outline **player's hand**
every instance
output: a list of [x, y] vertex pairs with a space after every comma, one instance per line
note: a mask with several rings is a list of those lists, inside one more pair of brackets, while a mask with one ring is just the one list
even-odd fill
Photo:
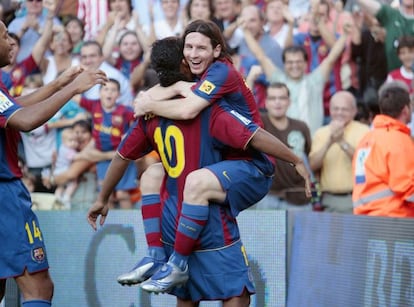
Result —
[[310, 198], [312, 196], [311, 193], [311, 185], [310, 174], [308, 171], [308, 170], [302, 160], [301, 162], [296, 163], [295, 166], [296, 171], [300, 174], [299, 175], [303, 177], [305, 181], [305, 191], [306, 197]]
[[109, 210], [107, 203], [105, 203], [98, 198], [95, 202], [93, 206], [88, 210], [87, 218], [88, 222], [95, 231], [97, 230], [97, 221], [100, 215], [99, 225], [102, 226], [104, 223]]
[[84, 70], [79, 74], [71, 84], [73, 83], [73, 85], [76, 89], [76, 93], [80, 94], [86, 91], [95, 85], [99, 84], [104, 85], [105, 85], [108, 80], [107, 76], [106, 75], [103, 71], [99, 70]]
[[148, 113], [147, 110], [146, 106], [151, 103], [151, 97], [147, 91], [140, 91], [134, 100], [133, 107], [134, 105], [134, 114], [135, 118], [137, 118], [141, 116], [143, 116]]
[[84, 69], [79, 66], [73, 66], [67, 69], [61, 74], [59, 76], [56, 80], [58, 83], [59, 88], [61, 88], [65, 86], [74, 80], [83, 70]]

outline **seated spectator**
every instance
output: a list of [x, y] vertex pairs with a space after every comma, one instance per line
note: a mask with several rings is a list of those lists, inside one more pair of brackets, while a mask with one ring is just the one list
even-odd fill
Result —
[[[286, 85], [281, 83], [273, 83], [267, 88], [266, 103], [266, 108], [267, 112], [262, 114], [262, 118], [264, 125], [264, 129], [268, 131], [293, 150], [294, 153], [303, 160], [307, 161], [311, 146], [311, 138], [309, 129], [304, 122], [290, 118], [286, 115], [290, 102], [290, 94]], [[303, 179], [290, 164], [285, 161], [277, 159], [275, 169], [275, 176], [269, 192], [264, 198], [255, 205], [256, 209], [275, 209], [296, 210], [300, 209], [311, 210], [310, 199], [307, 198], [304, 188], [305, 184]]]
[[54, 17], [54, 10], [52, 10], [53, 14], [49, 13], [44, 14], [42, 11], [43, 9], [43, 4], [46, 7], [56, 7], [55, 4], [56, 0], [32, 0], [30, 1], [25, 1], [25, 5], [27, 12], [25, 16], [17, 17], [11, 21], [8, 27], [8, 31], [16, 34], [20, 39], [20, 47], [17, 57], [17, 62], [20, 62], [27, 58], [31, 53], [33, 48], [41, 35], [40, 30], [43, 29], [48, 18], [53, 19], [53, 25], [62, 25], [58, 18]]
[[97, 189], [96, 171], [95, 167], [97, 161], [112, 159], [115, 152], [101, 152], [95, 149], [95, 145], [92, 136], [92, 128], [90, 122], [86, 120], [80, 120], [73, 125], [73, 130], [77, 138], [79, 146], [76, 158], [67, 170], [58, 175], [49, 177], [45, 176], [43, 180], [44, 185], [48, 187], [53, 187], [56, 185], [63, 185], [72, 180], [78, 180], [78, 186], [72, 198], [71, 205], [72, 210], [83, 210], [88, 209], [90, 205], [96, 198], [98, 187]]
[[402, 66], [388, 73], [386, 81], [389, 82], [399, 80], [403, 82], [408, 86], [410, 94], [414, 93], [414, 74], [413, 70], [414, 64], [414, 36], [403, 36], [399, 38], [398, 43], [397, 51], [398, 57], [402, 64]]
[[310, 166], [312, 170], [320, 179], [320, 187], [322, 191], [322, 205], [325, 211], [343, 213], [352, 213], [353, 208], [352, 203], [352, 181], [351, 164], [354, 151], [357, 145], [362, 138], [369, 130], [368, 126], [354, 120], [357, 111], [357, 107], [355, 98], [350, 92], [340, 91], [333, 95], [330, 101], [330, 108], [331, 120], [329, 124], [322, 127], [316, 131], [312, 141], [311, 151], [309, 155]]

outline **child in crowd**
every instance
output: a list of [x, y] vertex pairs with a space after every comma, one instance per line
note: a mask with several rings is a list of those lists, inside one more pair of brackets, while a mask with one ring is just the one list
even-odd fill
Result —
[[[134, 118], [134, 113], [132, 108], [116, 103], [120, 95], [120, 86], [119, 82], [113, 79], [109, 79], [107, 83], [100, 88], [100, 100], [89, 100], [82, 96], [80, 102], [80, 106], [87, 110], [91, 114], [93, 123], [92, 134], [95, 144], [96, 149], [104, 152], [116, 150], [124, 135], [128, 130]], [[131, 161], [130, 165], [115, 189], [115, 200], [119, 203], [119, 207], [123, 209], [128, 209], [133, 207], [129, 191], [136, 189], [137, 185], [138, 172], [134, 161]], [[97, 161], [97, 170], [98, 184], [101, 185], [111, 160]], [[116, 205], [113, 202], [112, 206]]]
[[414, 84], [413, 86], [414, 78], [413, 66], [414, 62], [414, 36], [401, 36], [398, 41], [397, 53], [402, 65], [401, 67], [389, 72], [388, 76], [386, 81], [389, 82], [399, 80], [403, 82], [408, 85], [409, 90], [410, 94], [414, 94]]
[[[58, 175], [68, 169], [75, 158], [79, 147], [79, 143], [74, 132], [72, 128], [65, 128], [62, 132], [62, 142], [58, 149], [56, 161], [55, 165], [53, 169], [53, 175]], [[76, 190], [77, 186], [77, 180], [72, 180], [67, 183], [63, 185], [58, 185], [55, 191], [55, 195], [58, 200], [63, 204], [64, 209], [71, 209], [71, 200], [72, 196]]]

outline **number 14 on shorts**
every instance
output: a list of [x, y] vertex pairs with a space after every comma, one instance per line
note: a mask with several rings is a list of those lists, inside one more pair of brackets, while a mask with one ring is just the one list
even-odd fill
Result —
[[26, 221], [25, 228], [28, 238], [30, 244], [33, 244], [35, 239], [40, 239], [38, 240], [42, 241], [42, 236], [41, 232], [39, 228], [36, 224], [36, 220], [35, 222], [33, 219], [32, 224], [30, 228], [30, 224], [27, 222]]

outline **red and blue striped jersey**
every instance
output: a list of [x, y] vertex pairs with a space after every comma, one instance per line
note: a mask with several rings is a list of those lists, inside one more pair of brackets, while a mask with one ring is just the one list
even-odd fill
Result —
[[80, 106], [87, 110], [91, 114], [93, 127], [92, 128], [92, 135], [95, 142], [95, 147], [103, 152], [108, 151], [115, 150], [121, 142], [123, 136], [128, 130], [132, 121], [134, 120], [134, 114], [133, 109], [123, 105], [117, 104], [114, 110], [110, 112], [106, 112], [103, 108], [99, 100], [90, 100], [83, 97], [81, 99]]
[[6, 127], [9, 119], [21, 108], [13, 98], [9, 94], [3, 83], [0, 82], [0, 149], [1, 147], [0, 156], [0, 180], [10, 180], [22, 177], [22, 173], [18, 163], [18, 144], [20, 140], [20, 136], [19, 131]]
[[[190, 172], [223, 160], [223, 156], [220, 150], [223, 144], [240, 149], [244, 149], [253, 135], [259, 127], [254, 122], [246, 120], [242, 117], [235, 115], [216, 104], [204, 110], [195, 119], [184, 121], [176, 121], [159, 117], [155, 117], [146, 120], [142, 118], [138, 119], [122, 142], [118, 150], [121, 156], [128, 159], [134, 160], [144, 155], [154, 149], [158, 152], [166, 172], [161, 192], [161, 198], [164, 205], [162, 225], [171, 231], [162, 232], [170, 237], [162, 238], [168, 242], [174, 242], [175, 230], [181, 208], [185, 179]], [[239, 239], [239, 234], [236, 221], [231, 215], [227, 207], [216, 205], [210, 205], [210, 211], [209, 222], [197, 247], [202, 249], [223, 247]]]

